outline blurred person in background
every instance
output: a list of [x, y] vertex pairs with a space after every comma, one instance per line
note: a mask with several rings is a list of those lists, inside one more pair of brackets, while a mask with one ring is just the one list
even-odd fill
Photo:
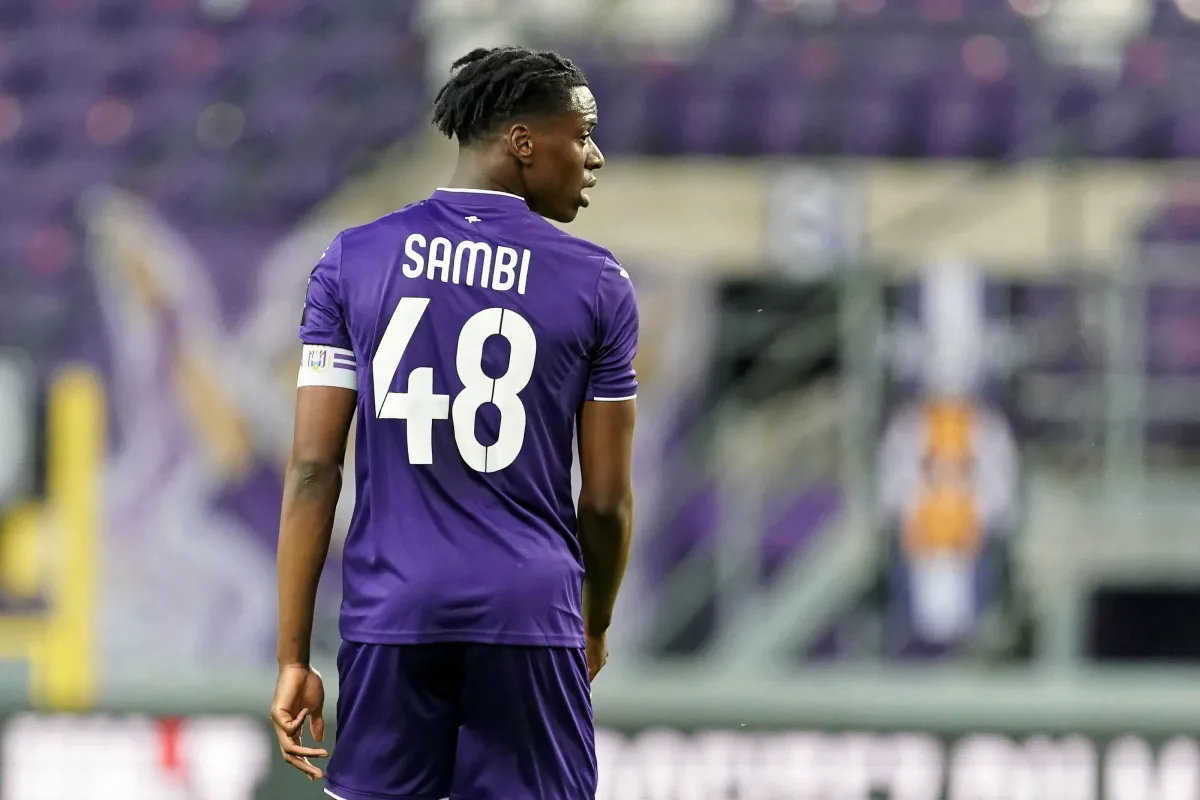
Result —
[[[315, 780], [325, 774], [306, 759], [328, 754], [300, 743], [305, 719], [319, 742], [324, 733], [322, 680], [309, 663], [317, 583], [327, 554], [350, 422], [357, 408], [357, 503], [344, 554], [337, 748], [330, 764], [326, 792], [339, 800], [427, 798], [581, 798], [595, 796], [597, 775], [589, 683], [607, 659], [606, 634], [629, 553], [638, 312], [630, 278], [609, 251], [558, 230], [546, 220], [569, 223], [589, 201], [586, 192], [605, 161], [591, 134], [599, 118], [583, 72], [555, 53], [503, 47], [475, 50], [460, 59], [435, 101], [434, 123], [461, 146], [450, 189], [336, 238], [311, 274], [300, 332], [302, 343], [294, 448], [286, 480], [279, 545], [279, 675], [271, 712], [285, 760]], [[582, 481], [577, 513], [571, 495], [572, 444], [577, 435]]]
[[886, 424], [879, 452], [880, 499], [888, 530], [894, 534], [892, 571], [900, 629], [898, 647], [952, 648], [965, 642], [1001, 592], [996, 583], [999, 544], [1010, 534], [1016, 515], [1018, 472], [1017, 447], [1010, 424], [987, 396], [986, 384], [1004, 362], [1005, 339], [986, 319], [984, 278], [979, 271], [959, 261], [941, 261], [929, 269], [920, 282], [919, 329], [901, 329], [895, 341], [898, 371], [915, 382], [915, 394], [902, 402]]

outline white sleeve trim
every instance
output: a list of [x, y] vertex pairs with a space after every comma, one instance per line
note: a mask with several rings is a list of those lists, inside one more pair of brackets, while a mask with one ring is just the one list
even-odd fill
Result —
[[297, 387], [312, 386], [320, 386], [349, 389], [357, 391], [357, 363], [353, 352], [345, 349], [321, 345], [311, 345], [306, 344], [303, 348], [297, 383]]
[[618, 402], [636, 399], [637, 394], [633, 394], [633, 395], [621, 397], [593, 397], [591, 400], [603, 402]]

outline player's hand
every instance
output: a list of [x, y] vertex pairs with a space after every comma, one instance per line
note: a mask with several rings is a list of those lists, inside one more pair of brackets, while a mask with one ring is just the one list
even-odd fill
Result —
[[598, 635], [586, 634], [586, 656], [590, 680], [594, 680], [596, 676], [605, 664], [608, 658], [607, 636], [605, 632]]
[[309, 758], [328, 758], [328, 750], [307, 747], [302, 744], [302, 732], [304, 720], [308, 719], [311, 734], [318, 743], [324, 740], [323, 704], [325, 695], [322, 679], [317, 670], [297, 665], [293, 665], [280, 668], [270, 713], [270, 719], [277, 735], [282, 753], [285, 761], [305, 774], [310, 781], [324, 777], [324, 771], [310, 763]]

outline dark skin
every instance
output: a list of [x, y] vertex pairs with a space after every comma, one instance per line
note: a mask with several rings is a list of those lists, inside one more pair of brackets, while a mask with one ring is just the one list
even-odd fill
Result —
[[349, 431], [356, 405], [357, 393], [343, 388], [307, 386], [298, 388], [292, 455], [286, 468], [277, 559], [279, 612], [279, 634], [277, 650], [279, 673], [270, 715], [285, 761], [305, 773], [311, 781], [323, 777], [323, 771], [307, 759], [328, 757], [328, 751], [304, 746], [300, 737], [305, 718], [309, 719], [311, 736], [319, 743], [324, 739], [323, 701], [325, 693], [320, 675], [310, 667], [311, 636], [319, 578], [328, 554]]
[[589, 202], [584, 190], [595, 184], [593, 172], [604, 167], [604, 156], [592, 138], [592, 132], [598, 121], [596, 103], [591, 91], [584, 86], [572, 90], [570, 102], [565, 113], [555, 116], [516, 119], [460, 149], [458, 163], [451, 179], [451, 188], [480, 189], [507, 192], [525, 198], [531, 210], [546, 218], [563, 223], [570, 223]]
[[[318, 583], [328, 552], [349, 432], [358, 394], [343, 388], [307, 386], [298, 389], [292, 454], [286, 470], [277, 559], [279, 599], [278, 677], [270, 714], [284, 759], [314, 781], [325, 774], [308, 759], [329, 757], [326, 749], [306, 747], [301, 738], [306, 719], [312, 736], [319, 744], [324, 737], [322, 677], [310, 666], [310, 645]], [[512, 119], [488, 135], [462, 146], [450, 187], [502, 191], [524, 197], [532, 211], [556, 222], [571, 222], [589, 202], [584, 190], [596, 183], [592, 173], [604, 165], [604, 157], [590, 136], [597, 121], [595, 100], [586, 86], [573, 89], [569, 106], [563, 115]], [[585, 402], [577, 420], [582, 486], [578, 502], [578, 530], [586, 572], [583, 607], [589, 675], [593, 680], [608, 658], [607, 632], [629, 555], [632, 520], [632, 445], [637, 402], [632, 400], [616, 402]]]

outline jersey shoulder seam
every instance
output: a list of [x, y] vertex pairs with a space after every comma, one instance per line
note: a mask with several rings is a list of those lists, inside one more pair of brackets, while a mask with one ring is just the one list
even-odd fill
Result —
[[361, 233], [368, 229], [390, 221], [394, 218], [411, 211], [419, 209], [425, 205], [426, 201], [422, 200], [407, 205], [399, 209], [392, 211], [369, 222], [349, 227], [343, 230], [341, 235], [343, 236]]
[[422, 200], [407, 205], [382, 216], [370, 222], [343, 229], [338, 235], [342, 249], [338, 264], [339, 286], [342, 273], [342, 262], [345, 256], [345, 248], [348, 240], [362, 235], [369, 229], [391, 221], [393, 217], [415, 210], [424, 206], [426, 201]]
[[556, 237], [569, 243], [578, 245], [587, 250], [592, 251], [588, 254], [593, 257], [602, 256], [614, 262], [619, 263], [614, 254], [607, 248], [590, 240], [572, 234], [559, 228], [537, 214], [530, 212], [536, 224], [553, 233]]
[[590, 256], [590, 259], [599, 260], [599, 268], [597, 271], [593, 293], [593, 309], [594, 331], [597, 336], [602, 335], [601, 326], [601, 317], [599, 305], [600, 291], [600, 287], [604, 274], [606, 263], [611, 260], [616, 265], [616, 261], [609, 256], [597, 255]]

